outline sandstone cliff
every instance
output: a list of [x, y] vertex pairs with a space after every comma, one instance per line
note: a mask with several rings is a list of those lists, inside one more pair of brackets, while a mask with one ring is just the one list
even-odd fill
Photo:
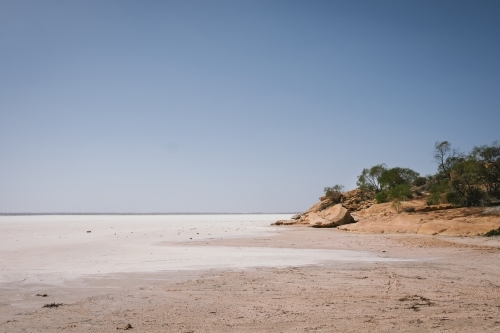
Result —
[[368, 233], [408, 233], [434, 235], [461, 236], [471, 236], [482, 235], [491, 230], [500, 228], [500, 207], [489, 207], [455, 208], [450, 205], [427, 206], [423, 198], [403, 202], [403, 211], [398, 213], [390, 203], [377, 204], [371, 200], [366, 200], [357, 188], [356, 190], [332, 195], [328, 197], [321, 197], [319, 202], [310, 207], [305, 213], [296, 215], [291, 220], [277, 221], [274, 225], [301, 225], [313, 227], [336, 227], [340, 230], [349, 232]]

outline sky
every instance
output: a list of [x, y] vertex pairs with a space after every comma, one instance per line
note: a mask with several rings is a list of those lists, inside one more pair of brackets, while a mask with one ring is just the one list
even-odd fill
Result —
[[447, 140], [463, 151], [500, 139], [500, 1], [236, 1], [77, 1], [1, 1], [0, 9], [0, 212], [300, 212], [315, 203], [325, 187], [340, 184], [352, 190], [362, 169], [381, 163], [414, 169], [424, 175], [436, 172], [432, 154], [434, 142]]

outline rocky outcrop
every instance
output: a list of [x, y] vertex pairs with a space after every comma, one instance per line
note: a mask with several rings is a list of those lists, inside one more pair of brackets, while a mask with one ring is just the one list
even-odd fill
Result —
[[297, 220], [296, 220], [290, 219], [292, 220], [279, 220], [271, 224], [272, 225], [290, 225], [299, 224]]
[[303, 214], [296, 214], [289, 220], [280, 220], [272, 224], [275, 225], [294, 225], [296, 224], [307, 225], [315, 227], [335, 227], [355, 222], [354, 218], [351, 216], [350, 212], [355, 212], [369, 207], [374, 204], [374, 201], [366, 199], [363, 193], [358, 189], [342, 193], [338, 192], [333, 192], [328, 195], [319, 198], [320, 201], [312, 206]]
[[334, 192], [328, 196], [324, 196], [319, 198], [320, 201], [309, 208], [305, 213], [318, 212], [326, 209], [329, 207], [340, 203], [350, 212], [355, 212], [364, 209], [368, 208], [375, 203], [375, 201], [366, 197], [368, 196], [358, 189], [353, 190], [341, 193], [339, 192]]
[[339, 230], [362, 233], [396, 233], [451, 236], [472, 236], [483, 235], [489, 231], [500, 227], [500, 210], [495, 207], [484, 207], [456, 208], [449, 205], [431, 206], [426, 206], [424, 200], [413, 200], [404, 203], [406, 208], [410, 207], [414, 208], [409, 212], [398, 213], [392, 208], [390, 203], [378, 204], [374, 205], [367, 209], [353, 214], [359, 222], [354, 224], [339, 226]]
[[368, 208], [376, 202], [372, 200], [367, 199], [365, 194], [360, 189], [356, 189], [351, 191], [341, 193], [339, 192], [334, 192], [320, 198], [318, 202], [313, 205], [303, 214], [296, 214], [289, 220], [283, 220], [277, 221], [272, 225], [289, 225], [298, 224], [307, 225], [319, 228], [329, 228], [356, 222], [349, 212], [358, 212], [359, 210]]
[[354, 220], [346, 208], [341, 205], [343, 204], [337, 204], [321, 211], [309, 213], [305, 219], [311, 226], [316, 227], [335, 227], [346, 224], [353, 223]]
[[457, 208], [450, 204], [439, 204], [441, 205], [426, 206], [416, 207], [411, 211], [418, 212], [428, 212], [442, 210], [452, 209]]
[[370, 198], [371, 196], [364, 193], [360, 189], [355, 189], [350, 191], [342, 193], [342, 198], [341, 202], [343, 206], [347, 208], [350, 212], [354, 212], [359, 211], [363, 209], [366, 209], [375, 204], [374, 200]]
[[305, 225], [320, 228], [335, 227], [346, 224], [355, 222], [355, 221], [347, 209], [340, 204], [335, 204], [337, 205], [329, 206], [322, 210], [315, 207], [302, 214], [295, 215], [289, 220], [279, 220], [271, 225]]
[[320, 228], [336, 227], [340, 230], [363, 233], [407, 233], [433, 235], [460, 236], [469, 236], [482, 235], [490, 231], [500, 228], [500, 207], [493, 207], [457, 208], [447, 204], [431, 206], [426, 205], [423, 197], [404, 202], [401, 212], [397, 212], [390, 203], [377, 204], [372, 200], [367, 199], [359, 189], [342, 193], [337, 192], [320, 198], [319, 202], [310, 207], [305, 213], [295, 215], [289, 220], [276, 221], [273, 225], [301, 225]]

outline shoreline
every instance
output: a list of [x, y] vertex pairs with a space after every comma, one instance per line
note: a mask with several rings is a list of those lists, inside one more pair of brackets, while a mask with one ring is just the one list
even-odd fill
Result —
[[0, 216], [82, 216], [80, 215], [87, 216], [87, 215], [94, 216], [128, 216], [126, 215], [135, 216], [139, 216], [143, 215], [146, 216], [150, 215], [157, 216], [180, 216], [184, 215], [188, 216], [207, 215], [289, 215], [296, 214], [299, 212], [273, 212], [269, 213], [263, 212], [256, 212], [244, 213], [238, 212], [234, 213], [228, 212], [156, 212], [142, 213], [126, 212], [122, 213], [118, 212], [108, 212], [100, 213], [92, 212], [88, 213], [80, 212], [52, 212], [42, 213], [38, 212], [34, 213], [28, 213], [19, 212], [15, 213], [0, 213]]

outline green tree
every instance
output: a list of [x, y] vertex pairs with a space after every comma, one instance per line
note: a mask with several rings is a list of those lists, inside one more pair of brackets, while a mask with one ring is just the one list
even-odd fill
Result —
[[487, 204], [489, 200], [483, 188], [482, 180], [480, 174], [479, 165], [473, 158], [469, 157], [467, 158], [463, 158], [454, 164], [451, 170], [450, 175], [449, 190], [446, 196], [447, 201], [457, 206], [482, 206]]
[[500, 198], [500, 145], [498, 141], [495, 141], [491, 146], [485, 145], [473, 148], [470, 157], [476, 162], [478, 175], [485, 188], [488, 195], [492, 197]]
[[380, 182], [380, 178], [382, 174], [388, 167], [384, 164], [380, 164], [370, 167], [372, 168], [364, 168], [361, 173], [358, 177], [357, 185], [362, 191], [369, 192], [379, 192], [382, 190]]
[[450, 179], [450, 173], [453, 166], [460, 158], [461, 155], [458, 150], [451, 147], [451, 143], [444, 141], [441, 142], [437, 141], [434, 146], [434, 158], [438, 165], [438, 171], [441, 175]]
[[419, 176], [419, 173], [413, 170], [406, 168], [395, 167], [395, 168], [388, 169], [383, 171], [379, 179], [379, 182], [383, 190], [389, 190], [399, 185], [404, 184], [413, 185], [415, 181]]
[[470, 153], [465, 155], [452, 148], [450, 142], [444, 141], [435, 143], [434, 150], [434, 157], [438, 165], [438, 172], [430, 181], [434, 183], [430, 190], [430, 195], [427, 200], [427, 204], [437, 204], [446, 201], [457, 206], [480, 206], [488, 204], [492, 198], [500, 197], [500, 146], [498, 142], [494, 142], [491, 146], [486, 145], [474, 147]]

